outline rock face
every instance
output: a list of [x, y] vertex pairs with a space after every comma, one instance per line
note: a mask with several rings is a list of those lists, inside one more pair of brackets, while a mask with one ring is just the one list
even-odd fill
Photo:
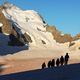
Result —
[[72, 38], [74, 38], [74, 40], [76, 40], [80, 39], [80, 34], [78, 34]]
[[18, 41], [19, 39], [18, 40], [19, 36], [18, 38], [18, 32], [16, 30], [14, 26], [10, 20], [6, 18], [2, 11], [5, 9], [4, 6], [1, 6], [0, 9], [0, 33], [2, 33], [6, 35], [10, 35], [13, 34]]
[[11, 32], [11, 25], [8, 20], [7, 18], [6, 20], [6, 18], [2, 12], [3, 8], [1, 6], [0, 9], [0, 23], [2, 24], [1, 29], [2, 27], [2, 32], [8, 34], [12, 33]]
[[55, 40], [60, 43], [70, 42], [73, 41], [73, 37], [70, 36], [72, 35], [66, 34], [62, 34], [61, 32], [56, 29], [56, 27], [52, 26], [54, 27], [49, 26], [45, 29], [50, 32], [51, 32]]

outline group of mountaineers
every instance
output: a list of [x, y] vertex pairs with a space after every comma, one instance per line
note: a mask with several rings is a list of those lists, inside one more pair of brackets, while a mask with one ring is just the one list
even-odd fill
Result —
[[48, 61], [47, 67], [46, 65], [45, 61], [42, 65], [42, 69], [47, 68], [45, 67], [52, 68], [50, 67], [55, 67], [56, 66], [57, 67], [65, 65], [67, 65], [69, 60], [69, 54], [67, 52], [66, 55], [63, 57], [62, 55], [59, 60], [59, 58], [56, 59], [58, 60], [53, 59], [49, 61]]

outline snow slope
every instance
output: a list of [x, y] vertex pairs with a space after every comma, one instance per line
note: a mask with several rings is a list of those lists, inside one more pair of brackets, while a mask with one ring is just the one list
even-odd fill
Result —
[[0, 76], [0, 79], [3, 80], [80, 80], [80, 71], [79, 67], [80, 69], [80, 64], [74, 64], [70, 65], [59, 67], [52, 68], [48, 69], [50, 68], [40, 70], [36, 70], [24, 72], [12, 74]]
[[0, 56], [3, 56], [4, 55], [16, 53], [23, 50], [27, 50], [27, 46], [21, 46], [23, 47], [19, 46], [8, 46], [9, 36], [7, 34], [7, 36], [1, 33], [0, 34]]

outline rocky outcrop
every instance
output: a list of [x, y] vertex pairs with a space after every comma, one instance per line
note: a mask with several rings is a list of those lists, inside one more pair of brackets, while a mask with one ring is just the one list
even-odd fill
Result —
[[2, 5], [0, 8], [0, 32], [6, 35], [9, 35], [9, 39], [11, 34], [12, 35], [14, 36], [13, 39], [14, 37], [13, 42], [10, 38], [10, 42], [9, 40], [8, 45], [17, 45], [15, 44], [19, 45], [23, 45], [24, 44], [20, 41], [19, 34], [16, 30], [14, 26], [11, 24], [14, 24], [10, 22], [12, 21], [10, 21], [6, 18], [2, 12], [2, 11], [4, 8]]
[[4, 8], [0, 7], [0, 23], [2, 24], [1, 28], [2, 26], [2, 32], [7, 34], [11, 34], [11, 29], [12, 31], [11, 26], [11, 25], [9, 21], [8, 22], [8, 18], [7, 20], [2, 12], [2, 9]]
[[47, 26], [46, 29], [47, 31], [52, 33], [53, 37], [56, 41], [57, 42], [61, 43], [70, 42], [73, 40], [72, 36], [68, 34], [63, 34], [59, 31], [57, 30], [55, 26]]
[[72, 38], [75, 40], [76, 40], [80, 39], [80, 33], [78, 34], [74, 37]]
[[26, 41], [32, 43], [32, 40], [30, 36], [26, 33], [24, 33], [24, 38], [25, 36]]

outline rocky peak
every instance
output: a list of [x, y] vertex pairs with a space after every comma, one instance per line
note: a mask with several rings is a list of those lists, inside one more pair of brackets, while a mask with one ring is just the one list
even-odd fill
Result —
[[10, 8], [14, 5], [8, 2], [5, 2], [2, 6], [5, 8]]

